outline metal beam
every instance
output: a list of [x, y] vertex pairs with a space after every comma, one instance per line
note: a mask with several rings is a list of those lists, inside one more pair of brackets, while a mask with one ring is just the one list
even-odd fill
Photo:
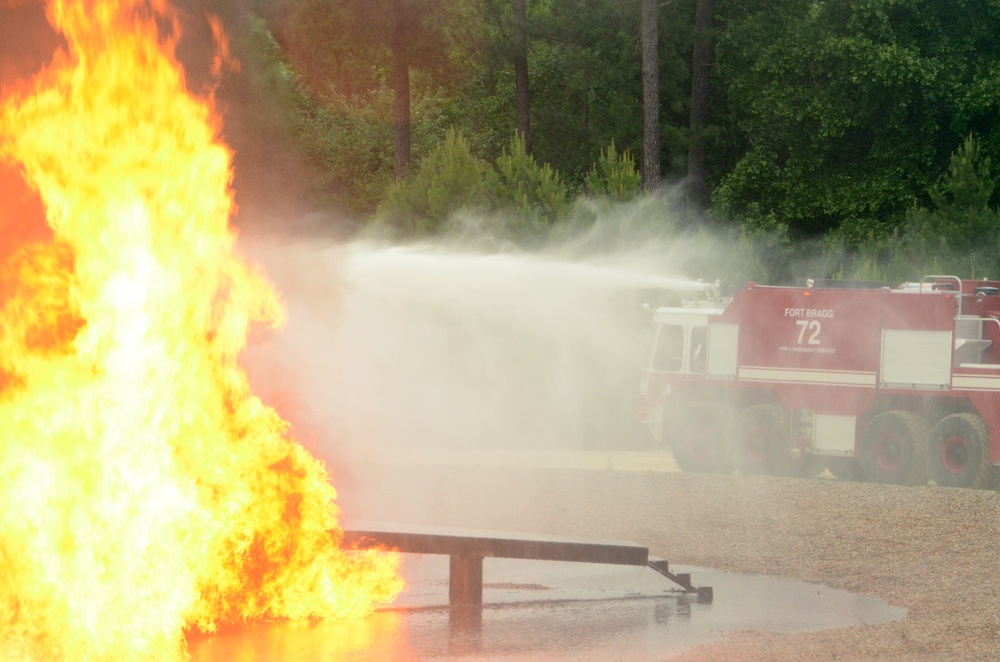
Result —
[[350, 527], [344, 531], [345, 543], [372, 546], [380, 545], [397, 549], [403, 553], [434, 554], [579, 562], [642, 566], [647, 564], [648, 548], [629, 542], [574, 538], [521, 533], [404, 525], [369, 525]]
[[449, 599], [452, 606], [482, 606], [483, 580], [483, 559], [488, 557], [577, 562], [639, 566], [650, 566], [685, 589], [711, 601], [711, 589], [700, 589], [691, 585], [689, 576], [670, 573], [664, 560], [655, 559], [651, 563], [647, 548], [630, 542], [587, 539], [521, 533], [407, 525], [360, 523], [344, 531], [344, 546], [357, 548], [386, 547], [403, 553], [426, 554], [442, 554], [450, 556]]

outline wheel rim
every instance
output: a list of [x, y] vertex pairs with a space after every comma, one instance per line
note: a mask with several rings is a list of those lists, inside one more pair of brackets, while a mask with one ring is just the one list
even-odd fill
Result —
[[679, 452], [692, 459], [699, 459], [704, 455], [704, 451], [701, 436], [690, 430], [684, 430], [677, 438], [675, 444], [675, 452]]
[[744, 447], [747, 458], [755, 462], [763, 462], [768, 459], [770, 449], [769, 432], [766, 427], [760, 426], [747, 432], [744, 438]]
[[952, 435], [946, 439], [942, 447], [942, 464], [945, 469], [953, 474], [959, 474], [964, 472], [968, 467], [970, 452], [969, 442], [963, 437], [956, 435]]
[[880, 468], [887, 470], [892, 470], [897, 468], [901, 464], [903, 457], [903, 448], [901, 440], [897, 434], [893, 433], [884, 433], [878, 440], [876, 447], [876, 460]]
[[709, 453], [706, 447], [708, 440], [700, 436], [691, 436], [687, 442], [687, 451], [692, 458], [700, 462], [705, 460], [709, 457]]
[[684, 453], [692, 459], [699, 462], [706, 461], [712, 458], [712, 452], [714, 440], [718, 436], [717, 424], [712, 424], [704, 429], [685, 429], [679, 439]]

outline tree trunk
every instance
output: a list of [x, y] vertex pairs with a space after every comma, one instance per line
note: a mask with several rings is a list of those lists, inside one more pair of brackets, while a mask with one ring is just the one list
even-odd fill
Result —
[[394, 70], [393, 75], [394, 87], [395, 169], [395, 177], [398, 181], [404, 178], [410, 161], [410, 100], [409, 67], [404, 57], [396, 53], [394, 57]]
[[530, 99], [527, 38], [526, 0], [513, 0], [514, 10], [514, 28], [513, 32], [514, 46], [514, 63], [517, 127], [517, 131], [524, 141], [526, 152], [531, 154]]
[[709, 85], [712, 51], [713, 0], [697, 0], [696, 9], [694, 44], [692, 56], [692, 78], [690, 120], [690, 135], [686, 195], [687, 208], [691, 211], [704, 209], [708, 200], [708, 189], [706, 180], [704, 131], [708, 124], [708, 105], [710, 89]]
[[392, 39], [394, 114], [395, 178], [398, 182], [405, 177], [410, 160], [411, 147], [410, 124], [410, 88], [408, 55], [405, 47], [406, 39], [405, 33], [406, 29], [398, 0], [393, 1], [393, 17], [394, 21]]
[[643, 98], [643, 151], [641, 167], [641, 175], [644, 189], [649, 192], [659, 187], [660, 177], [660, 148], [658, 50], [658, 0], [642, 0], [641, 13], [641, 35]]

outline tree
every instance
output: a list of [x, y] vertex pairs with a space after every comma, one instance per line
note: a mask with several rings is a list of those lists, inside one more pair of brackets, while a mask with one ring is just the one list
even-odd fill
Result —
[[712, 51], [713, 0], [697, 0], [692, 56], [692, 69], [690, 108], [690, 141], [688, 156], [686, 198], [688, 209], [703, 209], [708, 201], [708, 186], [706, 180], [705, 159], [706, 155], [705, 134], [709, 117], [710, 76]]
[[[234, 92], [232, 84], [223, 88], [225, 102], [238, 111], [226, 115], [226, 134], [236, 150], [234, 158], [237, 200], [243, 208], [249, 194], [251, 203], [259, 207], [277, 206], [286, 209], [296, 205], [308, 210], [319, 208], [338, 208], [351, 212], [343, 217], [355, 219], [373, 213], [393, 179], [393, 156], [388, 148], [393, 142], [393, 128], [384, 119], [392, 107], [391, 92], [361, 92], [360, 78], [352, 96], [335, 92], [314, 80], [314, 85], [328, 91], [320, 98], [305, 81], [304, 66], [292, 71], [286, 61], [287, 56], [260, 18], [251, 17], [248, 35], [247, 55], [242, 55], [240, 76], [246, 76], [245, 89]], [[248, 166], [254, 170], [249, 180], [247, 173]]]
[[514, 56], [513, 60], [515, 80], [515, 91], [517, 118], [517, 129], [524, 141], [526, 152], [531, 153], [530, 95], [528, 60], [527, 29], [526, 0], [513, 0], [514, 12]]
[[658, 187], [660, 179], [659, 70], [658, 43], [658, 0], [641, 0], [641, 34], [643, 97], [643, 142], [641, 174], [645, 190], [650, 191]]
[[446, 81], [452, 73], [452, 57], [461, 58], [459, 41], [466, 36], [464, 8], [457, 2], [447, 3], [443, 0], [286, 0], [275, 19], [277, 40], [291, 56], [312, 92], [320, 98], [334, 91], [350, 100], [372, 100], [387, 83], [393, 91], [394, 162], [396, 180], [404, 177], [411, 158], [411, 74], [413, 69], [419, 69]]
[[495, 176], [489, 165], [473, 157], [468, 141], [458, 132], [449, 130], [442, 144], [430, 152], [411, 176], [396, 182], [390, 189], [385, 201], [380, 207], [376, 216], [379, 222], [395, 229], [408, 236], [418, 236], [436, 233], [444, 227], [452, 214], [461, 209], [485, 209], [489, 204]]
[[948, 170], [929, 191], [930, 205], [926, 207], [914, 207], [908, 215], [904, 246], [909, 249], [912, 262], [922, 262], [927, 266], [933, 259], [945, 272], [959, 274], [965, 277], [979, 277], [995, 274], [1000, 266], [1000, 214], [992, 202], [996, 186], [993, 176], [991, 159], [984, 155], [979, 141], [970, 135], [952, 155]]
[[[513, 130], [522, 137], [529, 155], [532, 148], [530, 50], [530, 23], [526, 0], [483, 0], [483, 13], [490, 32], [489, 47], [479, 67], [478, 88], [472, 98], [476, 100], [470, 107], [469, 121], [488, 133], [484, 138], [495, 153], [500, 153]], [[514, 117], [503, 117], [511, 111]], [[477, 130], [471, 125], [470, 131]]]
[[532, 155], [528, 153], [524, 139], [519, 135], [515, 135], [508, 148], [504, 149], [496, 163], [499, 177], [495, 187], [495, 201], [503, 212], [512, 216], [518, 229], [524, 234], [536, 234], [560, 219], [567, 206], [567, 189], [558, 172], [547, 163], [540, 165]]
[[643, 181], [641, 175], [636, 171], [634, 159], [628, 151], [618, 154], [613, 141], [606, 150], [602, 150], [600, 158], [594, 163], [585, 180], [585, 188], [588, 194], [595, 197], [602, 197], [617, 201], [626, 201], [635, 197], [638, 193]]
[[397, 182], [404, 177], [409, 164], [411, 151], [410, 138], [410, 80], [409, 76], [410, 54], [407, 42], [408, 22], [403, 10], [405, 0], [392, 0], [392, 33], [390, 38], [393, 66], [394, 116], [395, 138], [395, 175]]
[[723, 212], [756, 225], [788, 227], [793, 237], [816, 237], [832, 232], [853, 247], [873, 236], [888, 236], [901, 222], [915, 197], [923, 199], [932, 183], [932, 173], [942, 171], [951, 149], [965, 134], [968, 121], [962, 111], [971, 83], [998, 69], [1000, 50], [989, 36], [1000, 30], [1000, 16], [984, 3], [901, 3], [894, 0], [870, 0], [866, 2], [793, 0], [776, 3], [760, 0], [719, 2], [720, 30], [718, 34], [713, 81], [717, 82], [726, 133], [719, 143], [732, 146], [730, 153], [718, 152], [720, 173], [716, 196]]
[[537, 81], [532, 86], [532, 154], [579, 183], [601, 149], [613, 141], [639, 154], [642, 144], [642, 102], [641, 49], [635, 37], [640, 31], [639, 0], [612, 2], [605, 0], [551, 0], [531, 4], [533, 33], [530, 52], [532, 78]]

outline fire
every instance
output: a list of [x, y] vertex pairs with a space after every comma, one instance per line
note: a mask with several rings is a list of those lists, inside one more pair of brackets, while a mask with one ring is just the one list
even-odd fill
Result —
[[184, 659], [188, 633], [263, 620], [351, 617], [370, 613], [374, 604], [391, 601], [402, 587], [395, 553], [342, 550], [334, 490], [321, 463], [288, 437], [288, 424], [252, 394], [237, 360], [253, 325], [280, 325], [284, 312], [277, 294], [261, 274], [237, 255], [232, 227], [231, 153], [219, 139], [220, 121], [210, 100], [191, 95], [173, 51], [180, 30], [175, 13], [161, 0], [51, 0], [46, 15], [68, 44], [30, 84], [7, 94], [0, 107], [0, 167], [13, 168], [40, 197], [53, 238], [0, 251], [0, 568], [0, 659]]

